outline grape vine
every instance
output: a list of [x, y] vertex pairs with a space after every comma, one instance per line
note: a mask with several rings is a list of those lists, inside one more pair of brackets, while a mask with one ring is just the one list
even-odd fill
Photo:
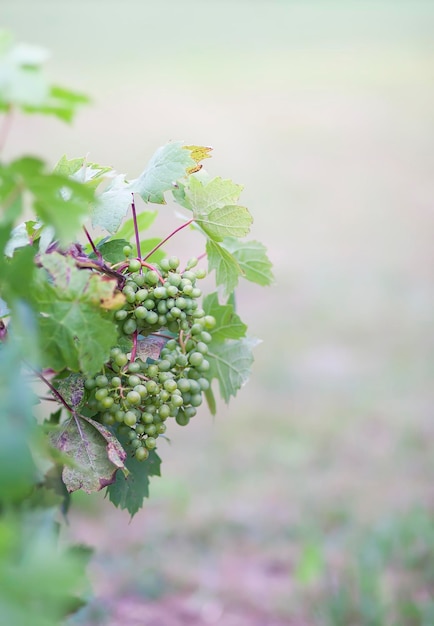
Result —
[[[148, 494], [149, 476], [160, 474], [159, 442], [168, 437], [172, 424], [186, 427], [205, 403], [213, 414], [217, 411], [216, 390], [226, 404], [249, 379], [255, 342], [236, 312], [234, 292], [241, 278], [265, 286], [272, 282], [271, 264], [261, 242], [246, 240], [253, 219], [247, 208], [238, 203], [242, 187], [227, 179], [209, 176], [202, 163], [211, 156], [211, 148], [171, 142], [158, 149], [138, 177], [128, 179], [113, 169], [82, 158], [62, 158], [52, 170], [38, 157], [26, 155], [0, 164], [0, 243], [3, 254], [0, 260], [0, 366], [5, 370], [12, 355], [20, 370], [14, 383], [25, 403], [19, 409], [6, 386], [1, 429], [12, 433], [12, 415], [23, 413], [30, 453], [23, 480], [30, 493], [48, 488], [62, 494], [65, 507], [70, 493], [79, 489], [91, 493], [106, 487], [111, 501], [134, 516]], [[28, 48], [16, 55], [11, 47], [3, 62], [7, 69], [0, 93], [0, 109], [5, 115], [2, 137], [6, 141], [12, 112], [51, 114], [69, 120], [86, 99], [81, 95], [44, 83], [40, 55]], [[178, 205], [178, 224], [162, 238], [143, 238], [143, 233], [152, 225], [159, 211], [147, 209], [150, 204], [163, 206], [170, 201]], [[198, 256], [182, 260], [165, 252], [166, 242], [181, 237], [186, 228], [196, 232]], [[21, 81], [29, 70], [39, 86], [37, 92], [14, 90], [14, 81]], [[208, 274], [215, 277], [215, 290], [204, 294], [201, 283]], [[39, 397], [45, 401], [36, 420], [33, 408]], [[55, 410], [45, 415], [48, 400], [57, 404]], [[20, 222], [30, 203], [32, 218]], [[39, 459], [51, 468], [41, 475]]]

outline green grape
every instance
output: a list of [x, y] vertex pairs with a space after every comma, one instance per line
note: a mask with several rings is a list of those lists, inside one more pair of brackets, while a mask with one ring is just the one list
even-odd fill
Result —
[[137, 434], [136, 430], [131, 429], [128, 434], [127, 436], [130, 442], [136, 439], [137, 439]]
[[177, 385], [176, 381], [172, 379], [169, 379], [164, 382], [164, 388], [167, 392], [172, 393], [177, 389]]
[[167, 296], [171, 298], [177, 296], [178, 292], [178, 287], [175, 285], [171, 284], [166, 287]]
[[136, 438], [130, 444], [133, 449], [138, 449], [142, 447], [142, 444], [140, 440]]
[[198, 382], [200, 386], [201, 391], [205, 391], [209, 389], [210, 388], [210, 384], [209, 380], [203, 377], [202, 377], [198, 379]]
[[135, 391], [140, 394], [140, 395], [142, 399], [146, 397], [148, 393], [146, 388], [143, 384], [139, 384], [135, 386], [134, 385], [133, 391]]
[[205, 329], [210, 330], [214, 328], [216, 324], [216, 320], [213, 316], [209, 315], [205, 315], [204, 320]]
[[141, 381], [140, 377], [135, 374], [133, 374], [128, 377], [128, 385], [131, 387], [135, 387], [135, 386], [140, 384], [141, 382]]
[[145, 319], [148, 312], [148, 310], [143, 306], [139, 306], [134, 310], [134, 314], [137, 319], [141, 320]]
[[160, 402], [164, 403], [168, 401], [170, 397], [170, 393], [167, 391], [163, 389], [163, 391], [162, 389], [158, 395], [158, 397]]
[[158, 321], [158, 315], [156, 312], [152, 311], [148, 311], [147, 315], [146, 316], [146, 322], [151, 325], [155, 325]]
[[94, 378], [87, 378], [84, 383], [84, 385], [87, 390], [91, 390], [95, 388], [96, 384], [96, 382]]
[[183, 405], [184, 401], [181, 395], [172, 395], [170, 400], [170, 404], [174, 407], [176, 408], [180, 408]]
[[167, 304], [165, 300], [161, 300], [157, 305], [157, 309], [158, 313], [162, 314], [162, 315], [166, 314], [168, 310], [167, 308]]
[[123, 326], [123, 332], [128, 335], [133, 334], [137, 329], [137, 325], [136, 321], [131, 318], [127, 319]]
[[157, 433], [157, 426], [153, 425], [155, 424], [151, 424], [145, 427], [145, 432], [147, 435], [152, 437], [156, 435]]
[[201, 341], [199, 341], [196, 345], [196, 350], [202, 354], [205, 355], [208, 353], [209, 349], [206, 343]]
[[165, 359], [159, 361], [158, 367], [161, 372], [167, 372], [171, 369], [171, 365], [170, 361], [169, 361]]
[[168, 260], [169, 265], [170, 269], [177, 269], [180, 263], [179, 258], [178, 258], [175, 256], [171, 256]]
[[154, 416], [150, 412], [146, 411], [141, 414], [141, 420], [145, 425], [153, 423]]
[[212, 335], [206, 331], [204, 329], [200, 334], [200, 338], [203, 342], [208, 344], [209, 343], [212, 341]]
[[190, 381], [186, 378], [180, 378], [177, 383], [177, 386], [181, 393], [185, 393], [190, 391]]
[[101, 400], [101, 406], [105, 409], [110, 409], [114, 403], [114, 399], [110, 396], [107, 396]]
[[145, 288], [140, 288], [135, 294], [135, 302], [140, 303], [146, 301], [146, 300], [148, 297], [149, 293], [147, 289]]
[[164, 258], [160, 260], [160, 267], [163, 272], [169, 272], [170, 268], [169, 260], [166, 258]]
[[197, 279], [203, 279], [206, 277], [207, 273], [205, 269], [203, 268], [197, 268], [194, 273]]
[[158, 284], [159, 280], [159, 275], [156, 271], [152, 270], [149, 270], [145, 275], [145, 279], [146, 283], [152, 286]]
[[204, 359], [202, 363], [197, 369], [201, 372], [205, 372], [209, 370], [210, 368], [210, 364], [208, 360]]
[[131, 246], [127, 245], [126, 244], [123, 248], [123, 253], [125, 257], [129, 257], [131, 255], [132, 251], [132, 250]]
[[108, 396], [108, 392], [107, 388], [103, 387], [105, 388], [99, 388], [95, 393], [95, 399], [99, 402]]
[[148, 450], [152, 450], [153, 449], [156, 447], [156, 440], [154, 437], [150, 436], [149, 438], [149, 435], [145, 441], [145, 445]]
[[114, 416], [115, 417], [115, 421], [119, 423], [124, 423], [125, 411], [121, 410], [117, 410]]
[[129, 391], [126, 397], [126, 401], [131, 405], [136, 405], [140, 404], [141, 400], [141, 397], [139, 393], [135, 391]]
[[169, 417], [170, 413], [170, 407], [166, 404], [162, 404], [159, 409], [159, 415], [162, 420], [166, 419]]
[[149, 451], [144, 447], [140, 447], [135, 450], [135, 458], [139, 461], [145, 461], [149, 456]]
[[185, 415], [188, 419], [189, 419], [195, 416], [197, 412], [196, 408], [193, 406], [188, 406], [184, 409]]
[[109, 382], [107, 376], [103, 375], [99, 375], [95, 377], [95, 382], [98, 387], [107, 387]]
[[121, 367], [125, 366], [128, 361], [128, 359], [127, 355], [123, 353], [120, 353], [116, 355], [115, 360], [116, 366], [117, 364], [120, 368]]
[[160, 425], [159, 423], [156, 429], [158, 435], [164, 434], [166, 432], [167, 428], [166, 424], [162, 423]]
[[145, 278], [144, 274], [136, 273], [132, 275], [132, 276], [134, 283], [139, 287], [143, 287], [143, 286], [145, 283]]
[[203, 401], [202, 394], [200, 393], [195, 393], [197, 394], [192, 394], [190, 402], [192, 406], [193, 407], [197, 407], [201, 405]]
[[117, 376], [115, 376], [111, 379], [110, 383], [111, 387], [116, 388], [117, 388], [121, 386], [121, 378]]
[[159, 370], [157, 365], [156, 364], [152, 364], [148, 366], [147, 373], [148, 377], [153, 378], [155, 378], [157, 375], [158, 377]]
[[182, 426], [186, 426], [189, 423], [190, 419], [185, 413], [184, 411], [179, 411], [175, 419], [178, 424]]
[[145, 426], [146, 425], [138, 423], [140, 424], [137, 424], [135, 430], [137, 434], [137, 435], [141, 435], [145, 433]]
[[154, 395], [159, 392], [158, 391], [159, 387], [155, 380], [148, 380], [146, 383], [146, 388], [149, 394], [152, 394]]
[[103, 423], [107, 426], [110, 426], [114, 424], [115, 422], [114, 416], [111, 414], [107, 412], [103, 414], [102, 419]]
[[194, 367], [198, 367], [202, 364], [204, 359], [203, 355], [199, 352], [191, 352], [188, 357], [190, 364]]
[[140, 371], [141, 367], [140, 363], [137, 361], [133, 361], [128, 364], [128, 372], [133, 373], [137, 373]]
[[195, 273], [188, 270], [182, 273], [182, 279], [190, 282], [193, 283], [196, 281], [196, 277]]
[[158, 287], [155, 287], [153, 293], [154, 298], [158, 299], [159, 300], [166, 298], [167, 298], [167, 291], [166, 287], [162, 286]]
[[130, 273], [137, 272], [141, 269], [141, 261], [137, 259], [131, 259], [129, 262], [129, 264], [128, 269]]
[[135, 425], [137, 420], [136, 419], [136, 414], [131, 411], [127, 411], [124, 415], [124, 424], [131, 427]]
[[126, 319], [128, 315], [128, 313], [125, 309], [121, 309], [121, 310], [116, 311], [114, 316], [117, 321], [122, 321]]

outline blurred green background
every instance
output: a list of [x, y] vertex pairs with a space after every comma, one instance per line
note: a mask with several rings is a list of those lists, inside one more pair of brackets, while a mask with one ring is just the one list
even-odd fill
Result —
[[[433, 626], [434, 622], [434, 527], [433, 523], [434, 361], [434, 209], [434, 3], [430, 1], [187, 1], [135, 2], [2, 0], [0, 22], [20, 41], [42, 45], [53, 53], [48, 69], [53, 81], [89, 93], [94, 104], [80, 113], [72, 127], [39, 118], [16, 119], [8, 140], [7, 156], [36, 151], [54, 164], [62, 154], [84, 156], [136, 177], [156, 148], [170, 140], [214, 146], [213, 158], [205, 164], [210, 174], [228, 177], [246, 186], [241, 199], [255, 217], [251, 236], [266, 243], [277, 280], [271, 289], [242, 284], [238, 298], [239, 313], [259, 339], [252, 379], [229, 407], [222, 406], [215, 421], [203, 411], [187, 429], [172, 429], [170, 446], [160, 445], [164, 477], [153, 480], [149, 504], [132, 521], [100, 499], [78, 498], [67, 533], [99, 548], [92, 568], [97, 599], [81, 622], [134, 626], [152, 610], [163, 612], [163, 624], [248, 624]], [[173, 219], [173, 206], [163, 207], [155, 230], [165, 236]], [[174, 244], [178, 256], [196, 254], [195, 241], [181, 237]], [[190, 622], [181, 620], [182, 611], [190, 611]]]

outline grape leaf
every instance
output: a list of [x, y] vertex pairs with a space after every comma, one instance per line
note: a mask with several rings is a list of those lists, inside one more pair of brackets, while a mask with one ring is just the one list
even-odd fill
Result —
[[223, 247], [229, 251], [237, 261], [242, 270], [246, 279], [263, 286], [270, 285], [273, 280], [273, 275], [271, 270], [272, 265], [266, 254], [266, 249], [264, 245], [257, 241], [249, 241], [243, 242], [233, 238], [228, 238], [223, 241]]
[[226, 237], [242, 237], [249, 233], [252, 217], [247, 208], [237, 205], [227, 205], [223, 207], [214, 209], [205, 214], [204, 212], [194, 212], [195, 223], [199, 224], [204, 232], [215, 241], [221, 241]]
[[203, 182], [196, 176], [192, 176], [189, 180], [188, 184], [185, 188], [185, 195], [189, 200], [192, 210], [199, 214], [207, 214], [214, 209], [223, 207], [227, 205], [232, 205], [236, 203], [243, 189], [243, 187], [228, 179], [224, 179], [217, 177], [211, 180]]
[[173, 142], [159, 148], [152, 157], [146, 168], [138, 178], [130, 182], [129, 186], [130, 192], [137, 192], [145, 202], [151, 202], [159, 204], [165, 204], [164, 193], [172, 188], [177, 180], [184, 177], [188, 169], [196, 165], [196, 161], [192, 158], [190, 150], [185, 148], [181, 142]]
[[110, 501], [117, 507], [123, 509], [127, 509], [131, 516], [134, 516], [143, 505], [143, 500], [149, 496], [149, 478], [152, 476], [160, 476], [160, 471], [161, 459], [153, 449], [145, 462], [140, 462], [128, 454], [125, 464], [129, 472], [128, 477], [118, 471], [116, 481], [107, 488]]
[[102, 193], [98, 195], [94, 204], [91, 209], [91, 217], [93, 226], [100, 226], [113, 235], [118, 229], [128, 210], [131, 205], [133, 199], [132, 190], [126, 182], [123, 174], [116, 175], [108, 186]]
[[27, 190], [31, 195], [34, 209], [37, 216], [41, 219], [43, 223], [54, 227], [56, 236], [63, 245], [71, 242], [87, 216], [89, 203], [93, 198], [93, 190], [80, 183], [74, 181], [69, 177], [54, 173], [46, 173], [44, 163], [38, 159], [27, 157], [23, 157], [10, 164], [9, 170], [13, 177], [14, 183], [20, 191], [21, 195]]
[[245, 336], [247, 327], [236, 313], [232, 304], [227, 304], [223, 305], [219, 303], [218, 296], [215, 292], [206, 296], [203, 301], [203, 308], [207, 315], [212, 315], [216, 320], [216, 325], [210, 332], [214, 341], [224, 341], [227, 339], [239, 339]]
[[162, 249], [158, 249], [154, 252], [148, 257], [149, 252], [155, 248], [162, 240], [159, 238], [150, 238], [145, 240], [141, 240], [140, 244], [142, 257], [147, 259], [146, 260], [151, 263], [156, 263], [158, 264], [161, 259], [165, 257], [165, 253]]
[[110, 348], [116, 344], [117, 336], [116, 328], [107, 309], [114, 303], [116, 308], [123, 304], [116, 293], [116, 281], [91, 272], [80, 270], [74, 266], [74, 260], [56, 253], [41, 255], [41, 263], [50, 276], [49, 281], [44, 270], [39, 270], [35, 290], [34, 299], [41, 313], [39, 320], [40, 340], [44, 348], [42, 352], [42, 365], [60, 371], [65, 368], [88, 375], [95, 374], [109, 357]]
[[247, 381], [250, 375], [251, 367], [253, 360], [252, 348], [257, 344], [257, 341], [248, 338], [244, 338], [236, 341], [214, 342], [210, 344], [207, 358], [210, 363], [210, 368], [209, 373], [212, 378], [216, 378], [219, 384], [220, 394], [227, 404], [231, 396], [235, 396], [237, 392]]
[[90, 418], [74, 414], [59, 430], [51, 435], [51, 444], [72, 459], [73, 463], [64, 466], [62, 473], [62, 479], [69, 492], [81, 489], [88, 493], [96, 492], [114, 482], [117, 470], [125, 467], [124, 463], [126, 454], [121, 444], [111, 432], [99, 423]]
[[206, 245], [207, 258], [208, 258], [209, 271], [216, 270], [216, 285], [223, 285], [225, 294], [229, 294], [234, 290], [238, 283], [239, 276], [243, 273], [237, 261], [231, 253], [214, 241], [208, 239]]

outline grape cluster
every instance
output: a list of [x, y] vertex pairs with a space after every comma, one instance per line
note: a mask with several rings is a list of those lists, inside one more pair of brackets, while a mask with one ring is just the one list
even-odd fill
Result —
[[126, 436], [137, 460], [145, 460], [156, 445], [157, 438], [166, 432], [166, 420], [173, 417], [179, 425], [187, 425], [203, 401], [203, 394], [210, 386], [208, 374], [210, 365], [207, 359], [208, 345], [212, 338], [210, 331], [216, 323], [215, 318], [205, 313], [198, 303], [202, 291], [196, 286], [197, 279], [204, 277], [205, 272], [199, 269], [193, 270], [197, 263], [197, 259], [190, 259], [184, 272], [178, 272], [179, 260], [174, 257], [162, 260], [158, 266], [143, 266], [139, 259], [130, 260], [126, 269], [126, 279], [123, 290], [127, 303], [115, 315], [123, 334], [129, 336], [135, 333], [146, 337], [153, 334], [164, 344], [157, 358], [141, 358], [140, 353], [134, 356], [127, 353], [118, 346], [111, 350], [110, 359], [100, 374], [85, 380], [85, 387], [88, 391], [88, 406], [96, 412], [103, 423]]

